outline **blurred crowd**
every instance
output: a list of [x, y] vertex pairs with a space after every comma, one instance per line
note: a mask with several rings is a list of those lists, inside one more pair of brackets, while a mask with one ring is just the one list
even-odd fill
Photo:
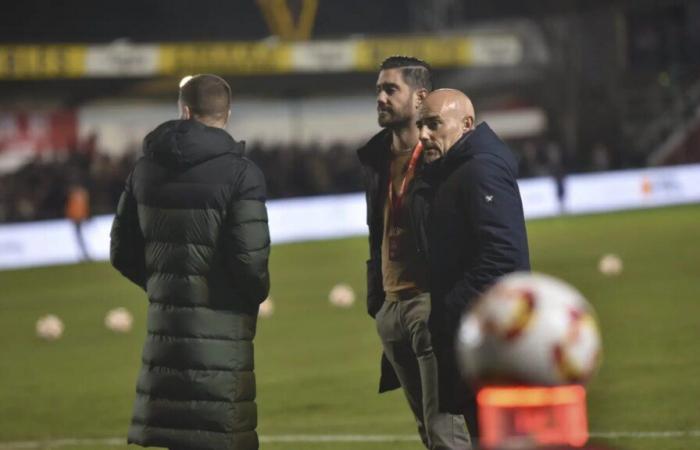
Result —
[[[136, 160], [141, 154], [139, 149], [132, 149], [118, 157], [92, 150], [81, 149], [54, 155], [50, 158], [38, 157], [14, 172], [0, 174], [0, 222], [17, 222], [69, 217], [70, 194], [80, 188], [88, 193], [90, 215], [114, 213], [126, 179]], [[362, 190], [361, 169], [354, 150], [351, 146], [336, 144], [325, 147], [314, 145], [305, 147], [291, 146], [262, 147], [259, 143], [247, 146], [246, 155], [258, 164], [266, 176], [269, 198], [280, 198], [356, 192]]]
[[[69, 217], [69, 201], [72, 193], [78, 188], [87, 192], [90, 215], [110, 214], [114, 212], [126, 178], [140, 154], [140, 149], [134, 148], [117, 157], [106, 154], [90, 146], [47, 158], [37, 158], [14, 172], [0, 175], [0, 222], [16, 222]], [[358, 192], [363, 190], [361, 169], [355, 150], [361, 143], [355, 145], [339, 143], [327, 145], [289, 146], [264, 146], [259, 143], [247, 144], [246, 155], [259, 165], [266, 177], [269, 199]], [[561, 148], [555, 141], [543, 139], [530, 139], [510, 142], [520, 159], [520, 178], [544, 176], [562, 177], [565, 172]], [[574, 167], [574, 171], [599, 171], [613, 168], [607, 147], [599, 146], [591, 150], [591, 157], [585, 164]]]
[[349, 145], [341, 143], [335, 143], [325, 147], [317, 144], [302, 147], [297, 145], [285, 146], [263, 146], [259, 144], [254, 144], [247, 147], [246, 155], [258, 165], [266, 176], [269, 198], [281, 198], [357, 192], [363, 190], [361, 167], [355, 151], [361, 144]]
[[16, 171], [0, 175], [0, 221], [7, 222], [27, 221], [60, 218], [68, 215], [70, 193], [77, 189], [84, 189], [88, 193], [90, 214], [94, 215], [114, 212], [126, 178], [133, 164], [135, 153], [128, 153], [118, 159], [105, 154], [76, 151], [50, 159], [36, 158]]

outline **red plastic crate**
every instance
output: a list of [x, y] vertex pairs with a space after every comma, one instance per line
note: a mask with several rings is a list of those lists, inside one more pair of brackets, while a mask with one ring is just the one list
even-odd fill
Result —
[[480, 443], [487, 448], [522, 448], [522, 446], [562, 446], [583, 447], [589, 438], [585, 389], [579, 385], [569, 385], [552, 387], [489, 387], [481, 389], [476, 397], [479, 409]]

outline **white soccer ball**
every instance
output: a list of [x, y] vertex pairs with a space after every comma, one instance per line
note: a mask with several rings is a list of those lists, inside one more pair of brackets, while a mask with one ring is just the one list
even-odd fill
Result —
[[341, 283], [334, 286], [330, 292], [328, 299], [331, 304], [338, 307], [347, 308], [353, 305], [355, 301], [355, 294], [353, 289], [349, 284]]
[[48, 314], [39, 318], [35, 327], [37, 336], [42, 339], [51, 341], [59, 339], [62, 335], [64, 330], [64, 325], [60, 318], [52, 314]]
[[534, 273], [514, 273], [504, 277], [484, 294], [463, 318], [457, 336], [457, 358], [465, 377], [478, 384], [519, 384], [554, 385], [584, 383], [593, 376], [601, 360], [601, 340], [594, 312], [591, 306], [577, 290], [570, 285], [551, 276]]
[[618, 255], [612, 254], [605, 254], [599, 261], [598, 268], [601, 273], [607, 276], [613, 276], [618, 275], [622, 272], [623, 268], [623, 263], [621, 259]]
[[109, 330], [120, 333], [127, 333], [132, 329], [133, 321], [133, 315], [125, 308], [119, 307], [109, 311], [105, 317], [104, 322], [105, 325]]
[[267, 318], [271, 316], [274, 312], [275, 307], [272, 297], [267, 297], [259, 306], [258, 316], [262, 318]]

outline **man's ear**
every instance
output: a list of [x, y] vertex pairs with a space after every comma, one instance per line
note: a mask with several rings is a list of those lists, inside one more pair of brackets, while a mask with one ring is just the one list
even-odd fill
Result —
[[474, 127], [474, 117], [470, 116], [467, 116], [464, 120], [463, 125], [465, 133], [467, 131], [468, 131], [472, 130]]
[[422, 88], [417, 90], [416, 91], [416, 109], [419, 109], [425, 99], [428, 95], [429, 93], [427, 89]]
[[180, 118], [183, 120], [188, 120], [192, 118], [192, 113], [190, 107], [181, 103], [180, 106]]

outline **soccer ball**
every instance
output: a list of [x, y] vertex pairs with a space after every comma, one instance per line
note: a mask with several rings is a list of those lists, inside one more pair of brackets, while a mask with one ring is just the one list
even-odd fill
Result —
[[342, 283], [334, 286], [329, 294], [329, 302], [335, 306], [340, 307], [346, 308], [352, 306], [355, 301], [355, 295], [354, 291], [350, 285]]
[[271, 316], [274, 312], [275, 307], [274, 306], [274, 302], [272, 297], [267, 297], [259, 306], [258, 316], [262, 318], [267, 318]]
[[131, 330], [133, 323], [133, 317], [127, 309], [122, 307], [118, 307], [109, 311], [105, 317], [104, 322], [105, 325], [109, 330], [120, 333], [126, 333]]
[[477, 384], [517, 384], [556, 385], [578, 383], [582, 384], [589, 380], [595, 372], [601, 359], [601, 340], [594, 312], [591, 306], [577, 290], [567, 283], [547, 275], [521, 272], [505, 276], [485, 293], [462, 319], [456, 342], [458, 362], [465, 377]]
[[599, 271], [603, 274], [607, 276], [612, 276], [619, 275], [622, 271], [623, 267], [623, 263], [620, 257], [614, 254], [605, 254], [600, 260], [598, 266]]
[[64, 324], [58, 317], [52, 314], [48, 314], [38, 319], [35, 327], [37, 336], [42, 339], [51, 341], [59, 339], [62, 335], [64, 330]]

